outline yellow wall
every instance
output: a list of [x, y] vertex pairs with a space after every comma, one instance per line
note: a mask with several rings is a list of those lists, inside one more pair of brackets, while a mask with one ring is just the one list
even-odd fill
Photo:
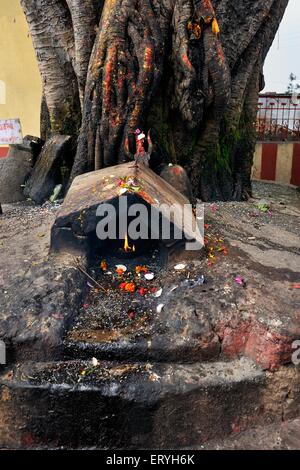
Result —
[[[35, 56], [28, 28], [19, 0], [0, 0], [0, 81], [5, 82], [6, 88], [6, 103], [0, 105], [0, 119], [20, 118], [22, 127], [23, 137], [27, 134], [38, 136], [40, 135], [40, 122], [41, 81]], [[0, 85], [0, 95], [4, 95], [1, 91], [1, 82]], [[0, 97], [0, 103], [4, 101]]]

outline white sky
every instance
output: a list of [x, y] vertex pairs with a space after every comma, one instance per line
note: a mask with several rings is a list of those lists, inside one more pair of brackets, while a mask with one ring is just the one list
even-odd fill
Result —
[[264, 71], [266, 86], [263, 92], [269, 92], [273, 91], [280, 92], [285, 92], [289, 81], [289, 76], [292, 71], [297, 77], [300, 84], [300, 0], [290, 0], [284, 17], [280, 26], [279, 32], [276, 36], [265, 63]]

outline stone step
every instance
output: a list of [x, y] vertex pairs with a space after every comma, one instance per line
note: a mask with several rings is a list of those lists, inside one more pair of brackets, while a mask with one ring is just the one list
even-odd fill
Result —
[[90, 361], [74, 361], [50, 363], [28, 363], [3, 376], [1, 382], [0, 421], [0, 446], [36, 447], [43, 446], [54, 447], [63, 446], [73, 448], [93, 446], [101, 448], [178, 448], [195, 446], [207, 441], [229, 435], [237, 429], [245, 429], [249, 426], [254, 426], [263, 413], [264, 390], [266, 386], [266, 374], [251, 361], [244, 358], [236, 361], [195, 364], [130, 363], [99, 362], [96, 366]]
[[[196, 337], [170, 336], [163, 334], [159, 334], [151, 336], [141, 334], [141, 336], [136, 335], [135, 332], [127, 332], [127, 333], [115, 331], [87, 330], [75, 336], [70, 335], [64, 342], [64, 353], [68, 358], [72, 359], [76, 358], [87, 359], [94, 356], [104, 360], [132, 361], [134, 357], [134, 361], [177, 362], [195, 362], [200, 361], [206, 362], [219, 360], [221, 350], [221, 346], [218, 337], [212, 334], [207, 342]], [[82, 333], [82, 340], [80, 336]]]
[[[186, 280], [186, 274], [174, 274], [172, 270], [158, 275], [158, 285], [163, 285], [163, 291], [161, 296], [150, 301], [139, 295], [132, 299], [141, 303], [126, 304], [126, 296], [116, 303], [113, 301], [116, 291], [110, 296], [101, 298], [96, 309], [86, 303], [87, 309], [82, 308], [71, 329], [66, 333], [64, 341], [64, 350], [68, 358], [75, 359], [80, 358], [84, 359], [94, 356], [106, 360], [130, 361], [133, 359], [139, 361], [170, 362], [202, 362], [226, 360], [233, 360], [242, 355], [252, 359], [263, 369], [272, 371], [292, 361], [294, 341], [299, 339], [299, 313], [294, 309], [289, 312], [288, 305], [293, 300], [295, 307], [298, 293], [285, 284], [287, 301], [284, 316], [278, 306], [283, 301], [274, 294], [275, 300], [264, 302], [269, 294], [260, 292], [259, 287], [245, 289], [236, 284], [230, 286], [229, 280], [226, 292], [222, 278], [225, 268], [215, 266], [214, 277], [219, 268], [217, 280], [204, 270], [202, 264], [193, 262], [189, 266], [190, 279]], [[205, 283], [192, 288], [188, 285], [188, 281], [201, 279], [204, 274]]]
[[228, 437], [220, 440], [210, 442], [199, 447], [202, 450], [251, 450], [299, 450], [300, 446], [300, 418], [278, 423], [274, 423], [270, 425], [260, 426], [256, 428], [247, 430], [237, 435]]

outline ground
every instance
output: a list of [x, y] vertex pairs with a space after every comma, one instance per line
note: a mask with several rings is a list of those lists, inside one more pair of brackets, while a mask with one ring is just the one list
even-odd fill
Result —
[[[300, 254], [299, 245], [300, 223], [300, 195], [295, 189], [273, 184], [254, 183], [254, 199], [246, 203], [222, 203], [206, 205], [207, 249], [212, 248], [211, 258], [191, 263], [190, 268], [196, 276], [204, 275], [207, 281], [206, 289], [201, 286], [196, 289], [197, 301], [207, 307], [207, 298], [211, 301], [209, 316], [219, 316], [218, 312], [211, 314], [220, 304], [226, 318], [228, 307], [230, 311], [229, 316], [237, 315], [245, 318], [240, 327], [247, 330], [247, 319], [257, 319], [257, 330], [255, 334], [259, 334], [260, 325], [272, 330], [270, 334], [300, 338], [299, 313], [298, 304], [300, 290], [295, 288], [300, 281]], [[65, 261], [61, 267], [59, 260], [48, 259], [51, 226], [54, 221], [58, 206], [47, 204], [41, 208], [24, 203], [3, 206], [4, 213], [1, 217], [0, 285], [3, 290], [1, 321], [2, 331], [8, 330], [4, 336], [16, 343], [24, 345], [26, 333], [32, 338], [34, 329], [38, 338], [41, 330], [63, 329], [67, 314], [64, 313], [67, 294], [62, 292], [58, 301], [51, 298], [51, 282], [54, 291], [62, 290], [68, 276], [63, 273], [72, 271]], [[232, 332], [217, 318], [217, 335], [225, 335], [222, 348], [230, 355], [233, 349], [242, 347], [235, 342], [242, 331]], [[274, 356], [277, 352], [272, 348], [265, 351], [264, 367], [272, 367]], [[259, 345], [253, 345], [250, 338], [248, 348], [253, 348], [252, 354], [258, 354]], [[190, 290], [186, 292], [177, 291], [179, 299], [190, 297]], [[235, 278], [241, 278], [245, 288], [235, 282]], [[26, 316], [24, 306], [31, 313]], [[283, 355], [291, 351], [278, 351]], [[176, 291], [172, 300], [176, 302]], [[170, 278], [169, 284], [176, 280]], [[264, 348], [269, 343], [263, 342]], [[205, 296], [200, 294], [205, 291]]]
[[3, 205], [4, 213], [1, 219], [1, 229], [0, 242], [1, 250], [0, 254], [1, 276], [0, 278], [1, 286], [6, 294], [10, 286], [14, 281], [15, 274], [25, 277], [33, 263], [40, 263], [47, 258], [47, 254], [49, 247], [50, 230], [51, 226], [54, 221], [57, 207], [49, 205], [42, 208], [26, 203], [11, 204]]
[[[142, 371], [149, 378], [161, 375], [167, 385], [168, 370], [176, 370], [176, 363], [184, 364], [178, 368], [178, 384], [185, 375], [193, 380], [193, 373], [199, 373], [203, 364], [202, 376], [206, 378], [204, 389], [214, 386], [209, 378], [219, 374], [223, 383], [249, 382], [254, 391], [236, 391], [255, 400], [255, 387], [262, 383], [259, 406], [264, 408], [264, 413], [247, 409], [248, 421], [263, 427], [224, 441], [217, 440], [208, 445], [217, 448], [253, 448], [260, 439], [266, 448], [281, 448], [277, 440], [287, 436], [288, 421], [298, 416], [300, 400], [298, 370], [291, 363], [293, 341], [300, 339], [300, 194], [293, 188], [269, 183], [255, 182], [253, 198], [246, 203], [228, 203], [206, 204], [206, 254], [198, 259], [185, 256], [186, 269], [178, 273], [171, 268], [163, 275], [157, 274], [154, 287], [163, 289], [162, 295], [155, 301], [166, 306], [157, 314], [154, 305], [145, 322], [137, 315], [129, 316], [126, 304], [125, 321], [120, 321], [121, 310], [101, 297], [99, 304], [103, 315], [98, 317], [93, 305], [95, 292], [88, 284], [88, 279], [77, 270], [72, 259], [49, 258], [50, 229], [59, 207], [47, 204], [40, 208], [24, 203], [3, 206], [3, 214], [0, 218], [0, 265], [1, 309], [0, 318], [1, 336], [7, 343], [11, 362], [64, 360], [66, 351], [75, 361], [62, 368], [70, 371], [64, 380], [72, 385], [80, 379], [90, 385], [94, 375], [82, 361], [94, 355], [119, 361], [138, 359], [146, 364]], [[61, 380], [61, 370], [59, 365], [54, 369], [31, 373], [31, 383]], [[300, 448], [300, 440], [289, 438], [282, 448]], [[242, 425], [231, 421], [227, 424], [234, 434], [244, 431]], [[147, 366], [149, 360], [154, 362], [169, 361], [173, 366]], [[198, 280], [204, 275], [205, 282], [191, 288], [191, 280]], [[242, 355], [256, 365], [237, 361]], [[82, 377], [82, 370], [88, 370], [88, 378]], [[106, 317], [110, 319], [109, 328], [105, 325]], [[94, 376], [101, 384], [104, 378]], [[217, 399], [222, 403], [222, 393]], [[126, 372], [126, 381], [131, 374]], [[114, 314], [104, 316], [113, 310]], [[260, 413], [260, 419], [253, 418]], [[275, 415], [283, 425], [278, 424]]]

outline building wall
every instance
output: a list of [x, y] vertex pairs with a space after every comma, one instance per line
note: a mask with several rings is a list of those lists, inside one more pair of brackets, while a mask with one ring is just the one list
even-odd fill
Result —
[[[23, 137], [27, 134], [38, 136], [40, 135], [40, 106], [42, 87], [37, 62], [28, 28], [19, 0], [0, 0], [0, 114], [0, 119], [5, 119], [20, 118], [23, 133]], [[0, 150], [0, 156], [5, 151], [2, 147]]]
[[300, 186], [300, 142], [259, 142], [256, 146], [252, 175], [253, 179], [262, 180], [274, 181], [285, 184], [291, 184], [296, 186]]

